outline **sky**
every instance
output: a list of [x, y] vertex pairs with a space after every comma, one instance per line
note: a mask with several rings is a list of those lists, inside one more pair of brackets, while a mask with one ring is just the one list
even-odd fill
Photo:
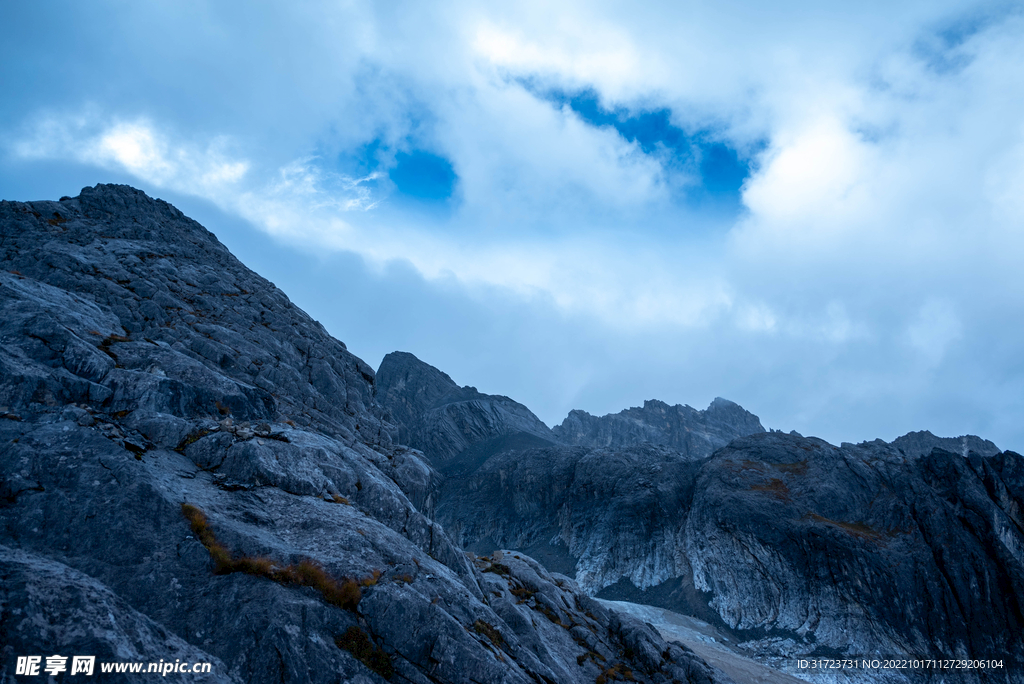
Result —
[[172, 203], [213, 231], [243, 262], [269, 279], [374, 368], [388, 351], [405, 350], [483, 392], [511, 396], [553, 426], [574, 408], [602, 416], [653, 399], [703, 408], [717, 395], [739, 402], [768, 427], [852, 443], [927, 429], [941, 436], [979, 434], [1007, 450], [1024, 448], [1024, 3], [938, 1], [840, 3], [660, 2], [381, 3], [315, 0], [299, 3], [99, 0], [1, 4], [0, 199], [55, 199], [100, 182], [127, 183]]

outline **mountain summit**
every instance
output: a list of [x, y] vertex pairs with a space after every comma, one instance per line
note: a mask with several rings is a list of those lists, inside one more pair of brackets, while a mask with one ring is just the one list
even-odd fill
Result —
[[585, 411], [573, 410], [561, 424], [553, 429], [553, 433], [564, 443], [592, 447], [622, 447], [648, 443], [669, 447], [697, 458], [709, 457], [712, 452], [736, 438], [766, 431], [758, 418], [735, 403], [721, 398], [716, 398], [707, 409], [700, 411], [681, 405], [672, 406], [657, 400], [646, 400], [642, 408], [635, 407], [601, 417], [594, 417]]
[[210, 232], [172, 207], [128, 186], [100, 185], [58, 202], [0, 202], [0, 578], [0, 681], [13, 681], [54, 656], [94, 656], [101, 681], [141, 682], [140, 674], [105, 673], [106, 666], [208, 663], [205, 674], [162, 671], [168, 682], [405, 682], [586, 683], [628, 676], [638, 681], [707, 684], [726, 679], [692, 654], [633, 618], [614, 612], [524, 554], [496, 550], [483, 557], [465, 554], [428, 514], [436, 472], [422, 454], [391, 439], [396, 430], [375, 399], [376, 374], [270, 283], [243, 266]]
[[399, 424], [399, 440], [423, 451], [439, 469], [448, 470], [454, 467], [453, 460], [471, 447], [484, 448], [511, 440], [519, 444], [543, 445], [557, 442], [550, 429], [526, 407], [505, 396], [482, 394], [473, 387], [460, 387], [446, 374], [407, 352], [395, 352], [385, 356], [377, 372], [376, 398]]

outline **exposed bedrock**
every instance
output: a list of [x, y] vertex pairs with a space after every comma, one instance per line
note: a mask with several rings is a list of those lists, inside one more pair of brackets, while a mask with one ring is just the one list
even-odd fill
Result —
[[504, 559], [468, 557], [432, 517], [439, 476], [422, 453], [394, 441], [397, 429], [374, 399], [375, 373], [269, 283], [244, 267], [207, 231], [169, 205], [126, 186], [98, 186], [58, 202], [0, 202], [0, 604], [0, 681], [13, 681], [16, 655], [87, 654], [118, 661], [186, 660], [212, 662], [210, 681], [261, 682], [522, 682], [592, 682], [612, 669], [645, 682], [725, 682], [685, 648], [666, 644], [653, 629], [602, 608], [575, 585], [518, 553]]
[[[406, 353], [387, 357], [378, 374], [378, 395], [403, 434], [424, 450], [441, 475], [436, 516], [459, 545], [481, 554], [495, 548], [517, 548], [542, 561], [550, 569], [572, 575], [586, 593], [661, 606], [711, 623], [745, 644], [747, 651], [778, 667], [792, 667], [792, 656], [812, 654], [903, 654], [981, 658], [1003, 656], [1018, 669], [1024, 669], [1024, 464], [1021, 457], [978, 437], [939, 438], [927, 432], [909, 433], [890, 444], [880, 441], [838, 447], [793, 433], [765, 432], [757, 417], [731, 402], [717, 398], [705, 411], [655, 401], [600, 418], [577, 410], [547, 435], [520, 404], [457, 386], [448, 376]], [[1006, 672], [947, 674], [947, 681], [1001, 681]], [[925, 674], [889, 673], [892, 682]]]
[[693, 567], [694, 585], [712, 593], [711, 605], [729, 626], [742, 630], [764, 628], [790, 631], [823, 647], [851, 652], [912, 653], [987, 658], [995, 654], [1022, 654], [1024, 571], [1020, 517], [1024, 464], [1020, 455], [1010, 452], [984, 457], [971, 453], [968, 458], [937, 449], [917, 460], [882, 442], [837, 448], [818, 440], [774, 433], [735, 441], [708, 461], [697, 477], [694, 500], [686, 521], [687, 554]]
[[599, 417], [577, 410], [572, 411], [560, 426], [550, 429], [525, 406], [505, 396], [484, 394], [470, 386], [459, 387], [447, 374], [406, 352], [394, 352], [385, 356], [376, 374], [375, 396], [397, 427], [398, 441], [422, 450], [437, 470], [445, 476], [460, 476], [472, 472], [493, 455], [503, 451], [559, 446], [622, 447], [653, 445], [667, 447], [687, 458], [703, 458], [736, 437], [765, 432], [758, 418], [731, 401], [717, 398], [703, 411], [680, 405], [672, 406], [656, 400], [646, 401], [643, 406]]
[[817, 439], [767, 432], [736, 440], [707, 459], [694, 460], [654, 445], [621, 449], [556, 448], [499, 452], [472, 474], [446, 481], [437, 516], [461, 545], [479, 550], [496, 545], [524, 549], [573, 574], [584, 590], [604, 596], [655, 604], [717, 624], [767, 660], [802, 654], [923, 654], [983, 658], [1003, 655], [1017, 663], [1024, 654], [1024, 524], [1024, 458], [1012, 452], [964, 456], [939, 449], [916, 459], [881, 441], [837, 448]]

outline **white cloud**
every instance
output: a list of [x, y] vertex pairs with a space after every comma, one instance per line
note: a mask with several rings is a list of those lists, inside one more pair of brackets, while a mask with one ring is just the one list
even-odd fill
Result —
[[775, 147], [764, 156], [762, 170], [747, 184], [743, 194], [743, 201], [758, 218], [776, 225], [783, 225], [800, 230], [808, 218], [820, 220], [830, 215], [859, 213], [860, 206], [868, 200], [860, 190], [869, 163], [870, 149], [836, 118], [829, 118], [801, 126], [798, 131], [783, 133], [776, 138]]
[[753, 303], [740, 307], [737, 313], [736, 318], [738, 326], [742, 329], [757, 332], [773, 332], [777, 330], [778, 321], [775, 315], [770, 308], [763, 304]]
[[[353, 251], [379, 267], [396, 260], [408, 262], [432, 281], [453, 278], [468, 286], [501, 287], [524, 297], [542, 297], [566, 311], [585, 312], [610, 324], [639, 325], [701, 325], [730, 303], [720, 284], [691, 282], [671, 276], [664, 263], [627, 246], [627, 253], [577, 237], [558, 243], [536, 240], [503, 240], [493, 244], [475, 244], [384, 221], [352, 221], [351, 212], [372, 210], [381, 200], [364, 185], [380, 174], [355, 179], [324, 171], [313, 157], [292, 161], [266, 179], [245, 178], [250, 162], [228, 158], [222, 153], [223, 141], [198, 146], [175, 142], [146, 120], [112, 122], [105, 127], [89, 117], [46, 118], [29, 138], [14, 146], [22, 158], [68, 158], [130, 173], [151, 186], [198, 196], [245, 218], [272, 235], [307, 248]], [[576, 118], [557, 111], [551, 115], [564, 118], [583, 135], [588, 133]], [[624, 254], [638, 262], [624, 264]], [[585, 154], [589, 147], [580, 143], [579, 150]], [[622, 149], [630, 146], [611, 140]]]
[[[21, 159], [67, 159], [131, 173], [144, 184], [204, 197], [283, 240], [313, 251], [352, 250], [379, 267], [401, 260], [435, 283], [454, 283], [483, 300], [499, 291], [644, 338], [685, 340], [694, 358], [735, 338], [736, 357], [766, 356], [749, 374], [753, 385], [766, 368], [806, 366], [817, 370], [792, 381], [808, 406], [836, 401], [842, 387], [858, 384], [857, 397], [925, 385], [963, 359], [956, 353], [995, 333], [1024, 339], [1024, 331], [1000, 329], [1024, 314], [1024, 230], [1024, 24], [1015, 7], [1000, 14], [980, 4], [948, 1], [845, 4], [703, 2], [630, 5], [596, 2], [488, 4], [458, 1], [440, 7], [322, 3], [293, 10], [252, 8], [244, 27], [220, 9], [199, 29], [172, 2], [131, 11], [148, 21], [167, 20], [167, 45], [133, 45], [148, 81], [173, 84], [136, 97], [133, 64], [96, 64], [95, 73], [128, 74], [123, 94], [73, 115], [42, 117], [9, 148]], [[525, 81], [540, 88], [593, 89], [603, 105], [636, 110], [670, 108], [674, 125], [707, 131], [740, 150], [759, 150], [742, 193], [744, 212], [732, 226], [679, 203], [680, 178], [666, 171], [665, 159], [532, 94]], [[402, 149], [425, 149], [449, 159], [459, 177], [454, 200], [439, 212], [407, 210], [387, 194], [387, 172], [335, 165], [377, 139], [387, 163]], [[224, 73], [209, 74], [210, 64], [229, 64]]]
[[26, 137], [16, 142], [12, 148], [15, 155], [23, 159], [65, 159], [106, 168], [114, 168], [128, 172], [147, 183], [201, 196], [211, 196], [237, 186], [249, 170], [249, 161], [231, 159], [226, 153], [227, 139], [217, 138], [202, 146], [171, 142], [168, 137], [157, 132], [152, 122], [145, 119], [129, 120], [107, 119], [91, 108], [82, 113], [70, 116], [46, 115], [36, 122]]
[[476, 28], [472, 43], [472, 50], [490, 65], [509, 72], [529, 75], [535, 78], [555, 80], [562, 84], [568, 83], [584, 87], [600, 82], [605, 92], [618, 93], [624, 90], [627, 84], [642, 78], [642, 70], [650, 65], [641, 63], [641, 58], [630, 37], [620, 28], [593, 21], [585, 23], [574, 20], [565, 20], [556, 23], [557, 29], [544, 44], [526, 35], [520, 30], [510, 30], [484, 20]]
[[[387, 197], [369, 184], [385, 174], [350, 177], [331, 170], [323, 158], [303, 156], [268, 170], [222, 132], [200, 142], [183, 140], [148, 119], [103, 118], [95, 110], [71, 117], [46, 116], [15, 149], [23, 157], [70, 158], [130, 172], [146, 183], [204, 197], [292, 243], [356, 251], [374, 263], [406, 260], [428, 277], [503, 288], [549, 299], [567, 311], [585, 311], [609, 322], [701, 326], [725, 314], [740, 330], [818, 339], [837, 344], [877, 323], [849, 323], [845, 295], [837, 296], [829, 282], [843, 282], [852, 261], [871, 265], [873, 279], [891, 283], [905, 274], [907, 251], [945, 260], [963, 253], [965, 217], [1016, 216], [1020, 153], [1011, 147], [994, 162], [972, 145], [992, 130], [971, 130], [979, 111], [1014, 70], [1005, 61], [1020, 49], [999, 37], [1002, 23], [957, 48], [972, 60], [960, 75], [935, 74], [914, 51], [915, 33], [928, 29], [921, 19], [942, 14], [917, 8], [898, 17], [881, 38], [871, 38], [872, 27], [856, 26], [852, 39], [801, 37], [779, 17], [766, 20], [781, 33], [754, 32], [748, 19], [707, 7], [677, 16], [628, 18], [569, 4], [544, 23], [534, 6], [492, 15], [478, 11], [432, 17], [415, 12], [360, 43], [368, 60], [407, 95], [370, 94], [364, 104], [378, 109], [384, 139], [412, 135], [450, 158], [459, 176], [458, 207], [446, 230], [430, 219], [423, 226], [380, 203]], [[563, 87], [594, 87], [608, 103], [670, 102], [680, 123], [692, 118], [684, 104], [691, 101], [699, 119], [711, 111], [740, 146], [752, 121], [769, 144], [742, 193], [749, 214], [736, 226], [724, 251], [705, 253], [715, 260], [697, 271], [678, 270], [673, 258], [703, 259], [683, 238], [661, 248], [666, 225], [678, 224], [683, 236], [692, 217], [672, 208], [672, 188], [659, 157], [645, 154], [610, 128], [593, 128], [567, 108], [557, 109], [522, 87], [517, 78], [539, 78]], [[801, 268], [821, 285], [802, 289], [799, 300], [777, 298], [794, 284], [772, 273], [781, 264], [788, 271]], [[420, 101], [430, 114], [423, 121], [404, 119], [393, 110]], [[828, 13], [814, 18], [828, 32], [847, 19]], [[616, 225], [636, 226], [632, 235], [599, 232]], [[710, 83], [742, 74], [725, 91]], [[675, 21], [682, 40], [670, 39], [665, 27]], [[1004, 131], [1009, 122], [990, 113], [983, 115]], [[965, 174], [988, 169], [984, 185]], [[426, 24], [421, 34], [407, 33], [416, 21]], [[866, 45], [875, 51], [861, 56], [851, 48]], [[402, 47], [391, 47], [396, 33], [404, 31]]]
[[1024, 223], [1024, 125], [1015, 132], [1009, 135], [1004, 151], [996, 154], [984, 177], [985, 195], [992, 209], [992, 220], [1004, 225], [1019, 225]]

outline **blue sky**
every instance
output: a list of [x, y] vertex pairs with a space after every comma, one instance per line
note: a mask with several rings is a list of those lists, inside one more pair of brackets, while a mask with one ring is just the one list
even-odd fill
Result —
[[1024, 449], [1024, 148], [1024, 7], [1019, 3], [922, 2], [862, 3], [649, 2], [627, 8], [615, 3], [377, 3], [98, 2], [4, 3], [0, 18], [9, 30], [0, 54], [0, 198], [57, 198], [98, 182], [126, 182], [174, 203], [215, 232], [243, 261], [270, 279], [372, 366], [393, 349], [411, 351], [461, 382], [523, 401], [551, 425], [577, 407], [601, 415], [654, 398], [701, 407], [724, 395], [758, 414], [766, 426], [821, 436], [834, 442], [894, 437], [921, 428], [943, 435], [981, 434], [1005, 448]]

